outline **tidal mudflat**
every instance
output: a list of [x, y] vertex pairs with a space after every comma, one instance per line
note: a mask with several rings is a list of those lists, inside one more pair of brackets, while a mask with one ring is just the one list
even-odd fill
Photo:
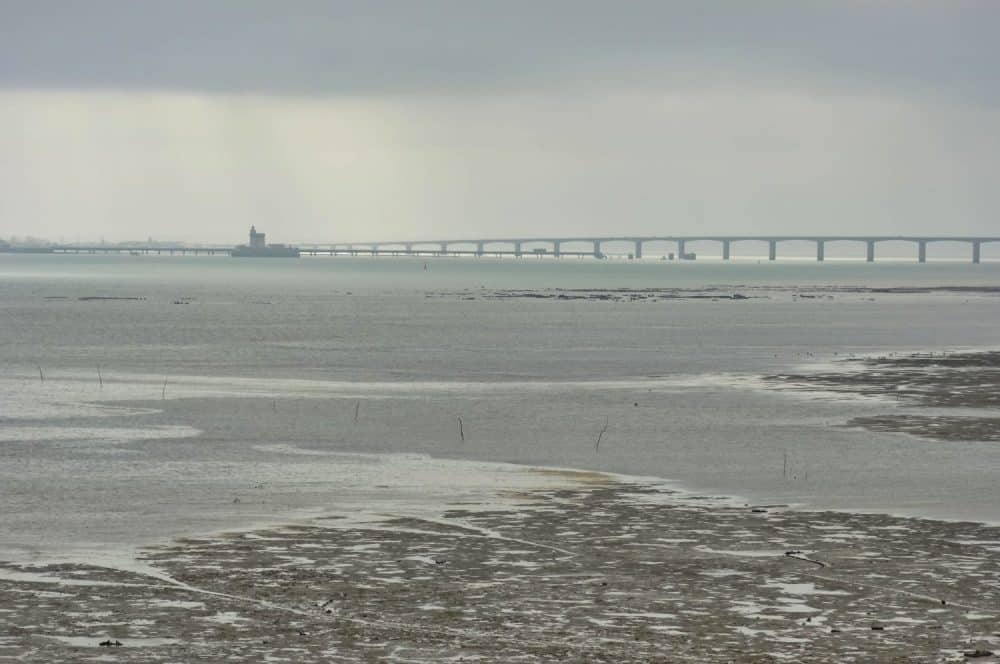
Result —
[[589, 473], [571, 473], [565, 486], [507, 495], [517, 508], [496, 509], [495, 505], [452, 504], [436, 516], [372, 512], [364, 518], [336, 513], [299, 525], [179, 541], [141, 551], [139, 564], [128, 571], [81, 564], [0, 565], [1, 658], [34, 661], [463, 661], [818, 661], [960, 661], [1000, 651], [1000, 528], [978, 524], [907, 519], [884, 515], [797, 511], [778, 506], [737, 505], [722, 499], [681, 494], [659, 484]]
[[[968, 267], [880, 265], [677, 265], [536, 261], [433, 261], [337, 259], [260, 266], [179, 258], [152, 263], [124, 257], [19, 258], [2, 292], [0, 411], [0, 661], [615, 661], [957, 661], [999, 650], [998, 528], [972, 523], [997, 521], [996, 444], [982, 441], [940, 441], [848, 425], [854, 417], [994, 417], [988, 406], [923, 403], [923, 391], [970, 400], [990, 398], [988, 368], [957, 367], [949, 388], [894, 388], [952, 368], [875, 366], [921, 348], [990, 348], [1000, 319], [1000, 300], [985, 290], [895, 289], [892, 284], [997, 282], [992, 264], [969, 276]], [[776, 379], [761, 391], [761, 375], [854, 374], [898, 372], [902, 379], [866, 390]], [[526, 468], [579, 467], [598, 474], [553, 475]], [[874, 515], [874, 511], [951, 519], [940, 521]]]
[[790, 285], [721, 284], [717, 285], [653, 287], [490, 289], [483, 287], [458, 291], [444, 291], [426, 294], [426, 297], [457, 297], [464, 300], [513, 300], [606, 301], [621, 303], [651, 303], [684, 300], [734, 301], [780, 299], [789, 297], [795, 300], [832, 300], [838, 298], [874, 300], [874, 296], [951, 295], [992, 296], [1000, 293], [1000, 288], [987, 286], [882, 287], [816, 285], [812, 286]]
[[844, 358], [834, 363], [833, 370], [772, 375], [767, 382], [780, 387], [801, 390], [820, 390], [834, 393], [874, 397], [892, 401], [901, 408], [885, 414], [853, 418], [846, 424], [876, 431], [900, 432], [940, 440], [1000, 441], [1000, 420], [993, 409], [1000, 405], [1000, 351], [982, 352], [946, 352], [886, 355], [862, 358]]

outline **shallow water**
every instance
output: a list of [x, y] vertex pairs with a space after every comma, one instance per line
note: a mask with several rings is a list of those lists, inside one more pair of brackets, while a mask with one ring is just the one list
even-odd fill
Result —
[[[895, 403], [764, 390], [760, 375], [859, 353], [996, 347], [1000, 320], [1000, 297], [987, 293], [881, 294], [821, 291], [824, 286], [1000, 286], [1000, 264], [928, 263], [663, 263], [658, 261], [312, 258], [295, 261], [239, 261], [222, 257], [0, 256], [0, 541], [7, 552], [119, 543], [241, 525], [362, 501], [366, 495], [392, 490], [403, 503], [435, 489], [482, 496], [493, 476], [464, 465], [436, 464], [428, 458], [552, 465], [668, 478], [699, 492], [724, 494], [750, 501], [988, 521], [1000, 521], [1000, 448], [994, 443], [947, 443], [839, 427], [853, 416], [895, 412]], [[760, 296], [742, 301], [629, 302], [489, 299], [495, 289], [708, 287]], [[796, 298], [794, 288], [823, 292], [819, 299]], [[79, 300], [94, 296], [142, 299]]]

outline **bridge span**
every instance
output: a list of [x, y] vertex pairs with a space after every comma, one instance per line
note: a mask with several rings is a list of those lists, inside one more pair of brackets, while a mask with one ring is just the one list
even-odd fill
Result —
[[[512, 255], [519, 258], [528, 255], [550, 255], [558, 258], [571, 255], [604, 258], [603, 245], [611, 242], [632, 244], [634, 249], [631, 255], [635, 258], [643, 258], [644, 245], [657, 242], [676, 245], [676, 257], [682, 261], [693, 256], [687, 252], [687, 243], [709, 241], [721, 244], [722, 260], [731, 260], [735, 243], [757, 242], [767, 244], [769, 261], [777, 260], [779, 243], [793, 241], [814, 243], [816, 248], [816, 261], [824, 261], [827, 244], [838, 242], [849, 242], [863, 244], [867, 262], [875, 262], [877, 244], [883, 242], [909, 242], [915, 245], [917, 262], [924, 263], [927, 259], [927, 245], [936, 242], [966, 243], [970, 246], [972, 263], [980, 263], [982, 244], [1000, 241], [1000, 237], [974, 236], [896, 236], [884, 235], [870, 236], [860, 235], [838, 236], [793, 235], [773, 236], [746, 235], [698, 235], [690, 236], [515, 237], [509, 238], [433, 240], [391, 242], [387, 241], [332, 244], [299, 244], [300, 251], [307, 254], [327, 254], [464, 255]], [[566, 245], [575, 245], [576, 250], [566, 250]]]
[[[806, 242], [815, 244], [816, 261], [824, 261], [827, 244], [842, 242], [862, 244], [867, 262], [875, 262], [877, 244], [884, 242], [908, 242], [914, 244], [916, 261], [923, 263], [927, 261], [927, 246], [932, 243], [963, 243], [969, 245], [972, 263], [980, 263], [982, 245], [1000, 241], [1000, 236], [917, 236], [863, 235], [827, 236], [805, 235], [690, 235], [686, 236], [623, 236], [523, 237], [302, 244], [295, 245], [303, 255], [346, 255], [483, 256], [550, 256], [559, 258], [571, 256], [605, 258], [604, 245], [609, 243], [632, 244], [631, 258], [642, 258], [645, 246], [653, 242], [676, 246], [676, 258], [680, 260], [694, 259], [694, 255], [688, 252], [688, 243], [709, 241], [720, 243], [722, 260], [731, 260], [736, 243], [761, 243], [767, 246], [769, 261], [777, 260], [780, 242]], [[230, 255], [234, 248], [229, 246], [97, 245], [53, 245], [42, 247], [11, 247], [0, 243], [0, 253], [94, 254], [109, 253], [141, 255], [152, 254], [185, 255]]]

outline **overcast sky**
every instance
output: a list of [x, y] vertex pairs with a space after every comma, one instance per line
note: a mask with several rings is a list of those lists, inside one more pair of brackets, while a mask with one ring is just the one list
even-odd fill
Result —
[[842, 233], [1000, 234], [1000, 3], [993, 0], [628, 1], [380, 1], [340, 2], [0, 0], [0, 237], [29, 234], [57, 239], [172, 239], [239, 242], [252, 222], [279, 242], [557, 234]]

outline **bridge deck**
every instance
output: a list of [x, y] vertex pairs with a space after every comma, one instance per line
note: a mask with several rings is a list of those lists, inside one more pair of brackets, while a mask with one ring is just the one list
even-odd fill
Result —
[[[657, 242], [676, 243], [678, 259], [694, 258], [686, 250], [687, 243], [710, 241], [722, 244], [722, 260], [730, 260], [732, 244], [739, 242], [759, 242], [768, 244], [768, 258], [776, 261], [778, 243], [795, 241], [816, 243], [816, 261], [825, 260], [825, 244], [835, 242], [856, 242], [865, 244], [867, 262], [874, 262], [876, 244], [883, 242], [910, 242], [917, 245], [917, 261], [926, 263], [926, 248], [928, 244], [938, 242], [957, 242], [972, 245], [972, 263], [980, 263], [981, 245], [1000, 241], [999, 236], [844, 235], [666, 235], [662, 236], [602, 236], [497, 238], [301, 244], [296, 245], [304, 255], [416, 255], [529, 256], [536, 255], [605, 257], [601, 247], [607, 243], [633, 244], [635, 258], [642, 258], [644, 244]], [[212, 255], [228, 255], [235, 247], [216, 246], [194, 247], [190, 246], [122, 245], [54, 245], [46, 247], [20, 247], [0, 246], [0, 253], [46, 253], [53, 254], [86, 253]], [[589, 244], [590, 250], [565, 251], [562, 245]]]

